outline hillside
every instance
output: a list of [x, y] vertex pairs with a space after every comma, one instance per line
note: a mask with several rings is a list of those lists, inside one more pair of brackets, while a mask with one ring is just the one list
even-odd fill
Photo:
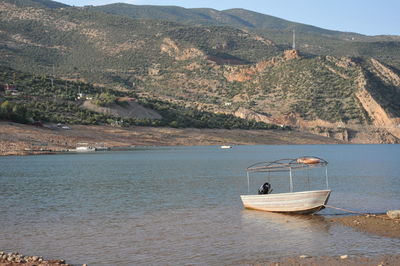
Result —
[[209, 25], [234, 27], [249, 32], [253, 32], [265, 38], [270, 40], [283, 49], [290, 49], [292, 42], [292, 32], [294, 29], [297, 33], [297, 46], [305, 53], [317, 55], [350, 56], [362, 56], [373, 57], [386, 62], [400, 69], [400, 55], [396, 52], [400, 47], [400, 36], [390, 36], [386, 35], [374, 36], [368, 36], [356, 33], [328, 30], [310, 25], [293, 22], [264, 14], [239, 8], [220, 11], [214, 9], [204, 8], [185, 9], [185, 8], [173, 6], [141, 6], [118, 3], [108, 5], [92, 7], [87, 7], [87, 9], [94, 10], [116, 15], [121, 15], [137, 19], [152, 19], [170, 21], [184, 24], [210, 26]]
[[[13, 85], [21, 89], [23, 97], [1, 97], [0, 102], [8, 100], [26, 108], [34, 119], [61, 123], [110, 124], [129, 112], [126, 104], [114, 102], [119, 97], [131, 98], [144, 108], [149, 108], [161, 115], [161, 119], [144, 119], [133, 114], [124, 120], [127, 125], [139, 125], [212, 128], [272, 128], [271, 124], [284, 126], [352, 142], [394, 143], [399, 141], [400, 107], [400, 60], [398, 38], [382, 36], [372, 37], [349, 33], [333, 32], [315, 27], [286, 21], [257, 13], [239, 9], [221, 11], [172, 7], [133, 6], [122, 4], [99, 7], [79, 8], [60, 6], [50, 1], [5, 0], [0, 3], [0, 83]], [[80, 91], [95, 97], [98, 105], [110, 99], [114, 110], [84, 105], [75, 98]], [[299, 50], [288, 50], [293, 27], [299, 34]]]
[[[203, 64], [179, 61], [180, 67], [173, 65], [163, 69], [163, 74], [148, 75], [144, 80], [147, 85], [145, 91], [153, 95], [189, 106], [196, 105], [198, 109], [214, 112], [232, 113], [240, 117], [270, 123], [287, 125], [312, 132], [349, 141], [362, 131], [369, 131], [373, 135], [381, 135], [384, 142], [396, 142], [399, 137], [400, 98], [399, 89], [399, 75], [389, 67], [374, 59], [322, 56], [309, 58], [298, 55], [297, 51], [287, 51], [284, 56], [279, 56], [252, 65], [226, 65], [222, 67], [209, 61], [204, 60]], [[157, 90], [162, 86], [163, 91]], [[178, 82], [179, 88], [175, 87]]]
[[121, 3], [92, 7], [86, 7], [88, 8], [111, 14], [122, 15], [137, 19], [140, 18], [170, 21], [184, 24], [201, 25], [207, 26], [211, 25], [226, 26], [230, 26], [238, 28], [254, 29], [285, 30], [290, 30], [294, 28], [303, 32], [311, 32], [330, 35], [339, 35], [340, 32], [331, 31], [316, 27], [288, 21], [275, 17], [243, 9], [232, 9], [221, 11], [208, 8], [196, 8], [190, 9], [174, 6], [153, 6], [133, 5]]
[[42, 75], [38, 76], [16, 71], [12, 69], [0, 66], [0, 85], [6, 89], [0, 92], [0, 119], [22, 123], [35, 124], [43, 122], [93, 125], [106, 124], [120, 127], [137, 126], [167, 126], [180, 128], [182, 127], [240, 129], [276, 129], [278, 126], [260, 121], [249, 120], [237, 117], [232, 114], [221, 114], [195, 109], [190, 106], [185, 107], [170, 102], [139, 95], [131, 91], [120, 91], [92, 85], [87, 83], [66, 81]]
[[0, 42], [1, 64], [9, 66], [29, 72], [40, 73], [52, 73], [54, 68], [55, 74], [70, 78], [83, 78], [89, 81], [99, 83], [110, 83], [126, 85], [136, 81], [126, 77], [135, 74], [146, 73], [148, 68], [154, 64], [169, 65], [171, 60], [159, 48], [165, 38], [177, 39], [188, 48], [200, 49], [204, 55], [224, 62], [245, 64], [255, 62], [260, 58], [267, 58], [278, 54], [279, 50], [272, 42], [253, 33], [248, 33], [235, 28], [211, 26], [206, 28], [202, 27], [181, 25], [173, 22], [142, 19], [129, 19], [125, 17], [114, 16], [79, 8], [72, 8], [50, 9], [34, 7], [23, 7], [12, 4], [13, 1], [8, 0], [0, 3], [1, 20], [0, 31]]
[[[207, 26], [211, 25], [228, 26], [250, 30], [290, 31], [294, 29], [299, 32], [306, 33], [311, 33], [334, 37], [341, 39], [348, 39], [355, 38], [359, 40], [373, 40], [374, 38], [355, 33], [328, 30], [310, 25], [303, 24], [290, 21], [264, 14], [244, 9], [237, 8], [219, 11], [211, 8], [184, 8], [176, 6], [164, 6], [134, 5], [122, 3], [116, 3], [102, 6], [87, 6], [85, 8], [112, 14], [125, 16], [137, 19], [149, 19], [171, 21], [183, 24], [202, 25]], [[385, 40], [382, 38], [390, 39], [390, 36], [378, 36], [374, 40]]]

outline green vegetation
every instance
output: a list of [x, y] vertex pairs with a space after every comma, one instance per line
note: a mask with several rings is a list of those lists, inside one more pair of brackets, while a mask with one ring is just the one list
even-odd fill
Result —
[[117, 102], [117, 98], [116, 96], [111, 94], [108, 92], [103, 92], [97, 95], [96, 96], [93, 102], [97, 105], [102, 106], [108, 106], [112, 104]]
[[14, 121], [20, 123], [28, 123], [30, 120], [31, 116], [28, 112], [26, 107], [22, 105], [15, 103], [11, 103], [7, 100], [6, 100], [0, 104], [0, 119]]
[[242, 9], [219, 11], [208, 9], [187, 9], [176, 7], [139, 6], [118, 4], [96, 7], [77, 8], [69, 7], [46, 0], [35, 1], [25, 0], [5, 0], [4, 3], [16, 4], [19, 8], [19, 12], [30, 12], [24, 8], [31, 5], [41, 12], [29, 19], [4, 19], [12, 16], [12, 10], [5, 11], [0, 19], [0, 64], [31, 73], [49, 75], [54, 73], [58, 76], [73, 78], [83, 78], [89, 82], [128, 85], [135, 81], [134, 76], [146, 75], [148, 68], [155, 64], [170, 66], [172, 58], [161, 52], [160, 46], [164, 38], [168, 37], [176, 41], [179, 47], [194, 47], [202, 51], [211, 59], [222, 64], [243, 64], [252, 63], [278, 55], [291, 46], [292, 29], [296, 28], [298, 45], [304, 54], [317, 55], [350, 56], [367, 56], [376, 58], [400, 69], [400, 56], [397, 51], [400, 45], [400, 38], [387, 36], [371, 37], [358, 34], [337, 32], [292, 22]]
[[15, 95], [10, 95], [5, 92], [0, 97], [0, 103], [9, 105], [13, 108], [6, 109], [13, 112], [3, 113], [2, 119], [25, 123], [36, 121], [43, 121], [59, 123], [80, 124], [96, 124], [104, 122], [107, 117], [103, 115], [97, 114], [81, 108], [80, 107], [81, 102], [76, 100], [79, 91], [86, 94], [93, 95], [101, 93], [101, 89], [88, 84], [78, 82], [69, 82], [52, 78], [42, 75], [32, 75], [13, 70], [5, 67], [0, 67], [0, 85], [9, 84], [15, 87], [16, 91]]
[[[3, 0], [0, 5], [6, 5], [0, 18], [0, 83], [14, 84], [18, 89], [19, 95], [1, 95], [0, 103], [5, 104], [0, 118], [24, 121], [39, 120], [75, 124], [108, 124], [121, 118], [93, 112], [81, 107], [83, 101], [76, 99], [79, 92], [89, 96], [96, 105], [107, 107], [116, 103], [124, 107], [124, 102], [118, 101], [117, 97], [130, 97], [160, 113], [164, 117], [160, 120], [136, 119], [123, 119], [123, 125], [229, 128], [270, 128], [271, 126], [241, 119], [223, 113], [234, 113], [240, 106], [262, 114], [279, 112], [283, 115], [293, 113], [309, 120], [320, 119], [332, 122], [342, 122], [368, 123], [369, 119], [356, 97], [360, 77], [365, 77], [368, 90], [389, 114], [399, 115], [399, 95], [396, 83], [379, 73], [369, 61], [370, 56], [376, 58], [395, 73], [400, 74], [400, 36], [365, 36], [353, 33], [344, 33], [291, 22], [258, 13], [240, 9], [220, 11], [208, 9], [187, 9], [176, 7], [137, 6], [122, 4], [81, 8], [69, 7], [46, 0]], [[282, 57], [283, 50], [290, 48], [293, 28], [297, 33], [297, 46], [300, 50], [301, 58], [288, 61]], [[263, 61], [269, 61], [265, 68], [255, 64]]]
[[176, 105], [154, 100], [142, 99], [140, 102], [147, 107], [155, 110], [163, 116], [163, 120], [153, 123], [158, 123], [158, 125], [162, 125], [179, 128], [193, 127], [198, 128], [213, 128], [236, 129], [275, 129], [279, 128], [275, 125], [238, 118], [232, 115], [211, 113], [183, 107]]
[[[366, 36], [361, 34], [328, 30], [309, 25], [293, 22], [267, 15], [243, 9], [232, 9], [220, 11], [206, 8], [188, 9], [177, 7], [155, 6], [141, 6], [125, 4], [112, 4], [110, 5], [92, 7], [88, 9], [105, 12], [116, 15], [121, 15], [137, 19], [147, 19], [162, 20], [191, 25], [203, 25], [205, 30], [207, 26], [227, 26], [252, 32], [259, 34], [268, 40], [272, 41], [282, 49], [290, 49], [292, 40], [292, 30], [295, 29], [297, 33], [296, 39], [298, 47], [306, 54], [321, 55], [346, 56], [364, 56], [373, 57], [383, 61], [400, 69], [400, 57], [397, 52], [400, 45], [400, 37], [396, 36]], [[273, 54], [264, 51], [260, 51], [254, 58], [264, 58]]]
[[290, 108], [298, 113], [304, 118], [311, 120], [319, 118], [320, 119], [332, 122], [354, 120], [362, 122], [365, 118], [354, 95], [357, 89], [354, 78], [349, 78], [357, 75], [358, 67], [350, 67], [346, 69], [340, 68], [325, 58], [319, 57], [318, 58], [294, 60], [285, 62], [267, 72], [262, 75], [263, 87], [274, 87], [281, 86], [286, 90], [285, 95], [289, 95], [294, 101]]
[[4, 92], [0, 99], [0, 119], [13, 121], [21, 123], [30, 123], [37, 120], [48, 122], [74, 124], [109, 124], [115, 121], [123, 121], [123, 126], [130, 126], [134, 125], [147, 126], [191, 127], [200, 128], [221, 128], [232, 129], [236, 128], [247, 129], [272, 129], [277, 128], [277, 126], [238, 118], [231, 115], [209, 113], [187, 108], [161, 101], [144, 98], [139, 98], [138, 102], [147, 107], [155, 110], [162, 115], [162, 119], [158, 120], [144, 119], [129, 119], [96, 113], [88, 110], [81, 107], [82, 100], [77, 100], [76, 96], [80, 93], [94, 96], [94, 103], [101, 106], [107, 106], [116, 102], [117, 98], [122, 96], [131, 97], [136, 97], [132, 92], [120, 92], [97, 87], [84, 83], [69, 82], [51, 78], [44, 76], [34, 76], [16, 71], [9, 68], [0, 67], [0, 84], [9, 84], [16, 87], [17, 95], [7, 95]]

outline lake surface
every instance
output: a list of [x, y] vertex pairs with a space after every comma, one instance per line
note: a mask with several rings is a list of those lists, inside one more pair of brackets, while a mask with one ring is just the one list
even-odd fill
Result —
[[[47, 258], [64, 258], [70, 263], [96, 265], [185, 265], [189, 264], [212, 265], [243, 264], [250, 261], [270, 260], [289, 255], [360, 255], [395, 254], [399, 252], [400, 240], [371, 235], [328, 222], [326, 218], [343, 212], [327, 208], [315, 216], [292, 216], [244, 210], [240, 198], [240, 194], [247, 194], [247, 181], [244, 169], [255, 162], [312, 155], [324, 158], [330, 163], [328, 167], [330, 187], [333, 191], [328, 204], [334, 206], [362, 212], [382, 213], [389, 209], [400, 209], [400, 145], [283, 145], [279, 146], [236, 146], [232, 149], [225, 150], [215, 146], [201, 147], [154, 147], [128, 151], [82, 154], [0, 157], [0, 250], [15, 251], [28, 255], [41, 255]], [[252, 179], [251, 191], [254, 195], [264, 179]], [[281, 187], [280, 181], [271, 180], [272, 186]]]

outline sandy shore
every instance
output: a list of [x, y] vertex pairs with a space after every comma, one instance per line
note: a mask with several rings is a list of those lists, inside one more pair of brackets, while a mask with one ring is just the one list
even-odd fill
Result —
[[344, 266], [369, 266], [400, 265], [400, 255], [386, 255], [371, 257], [364, 257], [343, 255], [339, 256], [329, 256], [313, 257], [305, 255], [302, 257], [290, 257], [275, 261], [271, 262], [266, 262], [244, 263], [240, 265], [253, 265], [284, 266]]
[[[386, 237], [400, 238], [400, 219], [391, 219], [385, 214], [380, 215], [356, 216], [351, 216], [336, 217], [331, 219], [330, 222], [338, 223], [343, 225], [352, 227], [356, 230], [365, 232]], [[399, 263], [400, 266], [400, 260]]]
[[169, 128], [141, 127], [119, 128], [108, 126], [96, 126], [72, 125], [70, 130], [54, 127], [39, 127], [8, 122], [0, 122], [0, 155], [19, 155], [38, 154], [56, 152], [76, 148], [77, 143], [83, 142], [88, 143], [102, 143], [109, 147], [146, 146], [171, 146], [180, 145], [184, 146], [197, 145], [244, 145], [267, 144], [330, 144], [345, 143], [338, 140], [296, 131], [270, 130], [241, 130], [211, 129], [197, 129], [191, 128], [183, 129]]

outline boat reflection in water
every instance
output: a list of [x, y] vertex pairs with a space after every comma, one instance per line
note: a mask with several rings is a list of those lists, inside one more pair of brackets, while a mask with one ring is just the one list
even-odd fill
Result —
[[[243, 241], [242, 249], [246, 251], [248, 256], [248, 265], [257, 264], [263, 264], [265, 261], [283, 258], [281, 250], [288, 250], [285, 256], [298, 256], [304, 254], [309, 254], [313, 256], [320, 253], [320, 250], [332, 249], [333, 242], [331, 223], [322, 216], [316, 215], [290, 215], [279, 213], [245, 210], [241, 212], [241, 227], [246, 237]], [[259, 254], [258, 250], [264, 250], [269, 251], [264, 254]]]
[[289, 215], [281, 213], [254, 211], [246, 209], [242, 211], [242, 223], [243, 227], [247, 230], [264, 231], [274, 231], [272, 230], [280, 231], [284, 228], [284, 230], [290, 230], [299, 231], [299, 233], [322, 232], [328, 233], [330, 226], [330, 222], [324, 216], [316, 215], [301, 215], [295, 214]]

